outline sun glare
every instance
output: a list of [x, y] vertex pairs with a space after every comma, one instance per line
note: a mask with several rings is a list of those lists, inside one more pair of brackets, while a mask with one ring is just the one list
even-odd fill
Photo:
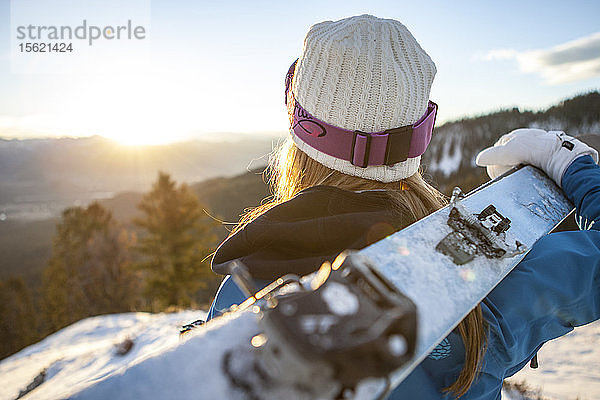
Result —
[[[76, 125], [85, 128], [87, 134], [97, 134], [115, 141], [122, 145], [129, 146], [159, 145], [184, 140], [191, 137], [191, 133], [197, 126], [192, 107], [193, 101], [182, 96], [175, 96], [182, 99], [182, 103], [162, 101], [173, 96], [168, 85], [160, 83], [154, 84], [150, 90], [144, 77], [116, 76], [108, 76], [82, 82], [87, 92], [95, 94], [84, 103], [71, 105], [74, 114], [79, 117]], [[114, 97], [115, 90], [120, 90], [121, 96]], [[190, 105], [188, 110], [185, 105]]]
[[[219, 79], [206, 80], [196, 74], [192, 76], [186, 73], [176, 74], [170, 72], [169, 65], [154, 65], [142, 74], [119, 74], [77, 75], [69, 75], [70, 80], [65, 82], [64, 90], [56, 94], [55, 108], [48, 108], [45, 114], [13, 118], [9, 121], [0, 121], [0, 129], [4, 125], [26, 132], [35, 132], [42, 136], [103, 136], [126, 146], [160, 145], [188, 140], [202, 135], [226, 132], [266, 132], [275, 131], [286, 124], [287, 113], [282, 105], [273, 106], [260, 93], [252, 97], [256, 104], [266, 104], [259, 109], [251, 107], [232, 107], [231, 94], [236, 89], [234, 85], [223, 87]], [[219, 77], [219, 71], [210, 70], [201, 76]], [[243, 99], [237, 98], [235, 104], [244, 104]], [[257, 113], [265, 118], [256, 118]]]
[[165, 137], [156, 137], [152, 135], [131, 133], [127, 134], [104, 135], [104, 136], [115, 141], [121, 145], [133, 147], [138, 146], [157, 145], [161, 145], [171, 143], [172, 141]]

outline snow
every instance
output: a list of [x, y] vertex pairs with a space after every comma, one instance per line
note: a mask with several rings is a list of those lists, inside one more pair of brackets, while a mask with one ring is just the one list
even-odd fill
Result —
[[[100, 316], [84, 319], [5, 359], [0, 362], [0, 399], [15, 399], [21, 390], [26, 388], [40, 372], [47, 369], [45, 383], [23, 398], [30, 399], [50, 399], [61, 398], [63, 393], [73, 392], [109, 375], [118, 370], [135, 364], [155, 353], [159, 353], [178, 344], [179, 340], [178, 335], [180, 326], [204, 317], [206, 313], [202, 311], [184, 311], [186, 312], [157, 314], [133, 313]], [[134, 344], [129, 353], [122, 356], [117, 355], [115, 346], [128, 338], [132, 339]]]
[[546, 343], [538, 354], [539, 368], [534, 370], [527, 366], [509, 380], [513, 382], [526, 381], [528, 385], [534, 388], [541, 388], [544, 398], [561, 400], [565, 399], [591, 400], [600, 399], [600, 349], [598, 345], [600, 341], [600, 322], [596, 322], [577, 329], [563, 337]]
[[502, 395], [502, 400], [532, 400], [536, 398], [534, 397], [529, 397], [526, 395], [524, 395], [515, 390], [509, 389], [511, 390], [503, 390]]
[[[441, 152], [442, 154], [439, 161], [431, 161], [429, 165], [429, 170], [436, 172], [441, 171], [446, 177], [457, 171], [463, 158], [462, 149], [462, 136], [454, 134], [455, 135], [446, 135], [447, 138], [444, 143]], [[454, 143], [454, 148], [451, 154], [451, 148]]]
[[[161, 314], [131, 313], [93, 317], [78, 322], [0, 362], [0, 399], [15, 399], [21, 390], [27, 387], [40, 372], [47, 368], [46, 381], [23, 399], [52, 399], [69, 397], [73, 393], [95, 394], [84, 389], [108, 376], [120, 383], [115, 388], [127, 389], [128, 393], [143, 393], [146, 399], [164, 398], [163, 393], [149, 394], [145, 389], [148, 385], [148, 378], [164, 371], [166, 363], [183, 379], [189, 381], [187, 386], [173, 381], [173, 387], [164, 389], [180, 399], [199, 398], [197, 390], [210, 384], [198, 377], [192, 361], [188, 365], [181, 366], [183, 356], [189, 360], [198, 360], [211, 363], [209, 355], [216, 352], [206, 348], [206, 354], [202, 354], [202, 348], [190, 346], [194, 341], [180, 340], [178, 336], [180, 326], [205, 316], [203, 311], [185, 311], [177, 313]], [[578, 398], [584, 400], [600, 398], [600, 349], [597, 345], [600, 338], [600, 322], [577, 329], [567, 336], [546, 344], [539, 353], [540, 367], [537, 371], [526, 367], [510, 380], [516, 382], [525, 380], [535, 393], [539, 388], [545, 400], [567, 400]], [[133, 339], [134, 345], [130, 352], [123, 356], [116, 354], [115, 345], [127, 338]], [[513, 390], [504, 390], [503, 400], [536, 400], [536, 395], [525, 396]], [[182, 349], [178, 358], [169, 360], [165, 356], [173, 352], [174, 348]], [[111, 398], [123, 398], [117, 393], [111, 393]], [[213, 335], [210, 339], [216, 343], [218, 339]], [[222, 323], [233, 322], [225, 318]], [[214, 329], [206, 329], [207, 334]]]

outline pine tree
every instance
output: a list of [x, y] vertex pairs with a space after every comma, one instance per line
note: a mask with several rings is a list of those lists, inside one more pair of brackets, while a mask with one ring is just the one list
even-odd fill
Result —
[[39, 314], [35, 312], [31, 294], [22, 277], [11, 277], [4, 281], [0, 281], [0, 359], [12, 354], [37, 340], [39, 336], [37, 318], [39, 318]]
[[130, 264], [129, 248], [133, 244], [129, 234], [118, 225], [111, 212], [95, 201], [86, 208], [72, 207], [64, 210], [54, 239], [52, 256], [43, 273], [42, 302], [45, 313], [45, 320], [50, 331], [54, 331], [80, 319], [93, 315], [129, 311], [139, 302], [139, 296], [137, 292], [138, 280]]
[[207, 256], [215, 244], [216, 236], [213, 232], [216, 223], [206, 215], [198, 199], [185, 184], [177, 185], [168, 174], [160, 172], [152, 190], [144, 196], [138, 206], [144, 215], [134, 220], [135, 224], [143, 230], [137, 249], [144, 260], [137, 266], [145, 272], [146, 293], [156, 308], [163, 308], [170, 305], [188, 306], [194, 303], [194, 294], [201, 288], [206, 286], [206, 281], [214, 278], [208, 267]]

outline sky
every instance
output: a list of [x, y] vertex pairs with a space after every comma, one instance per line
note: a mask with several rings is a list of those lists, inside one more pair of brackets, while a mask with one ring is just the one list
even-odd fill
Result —
[[[11, 138], [102, 135], [127, 143], [164, 143], [195, 138], [221, 139], [231, 132], [247, 135], [284, 134], [287, 130], [287, 117], [283, 101], [283, 78], [289, 66], [301, 53], [304, 36], [311, 24], [365, 13], [398, 20], [405, 24], [436, 64], [437, 72], [430, 98], [439, 105], [438, 125], [461, 117], [479, 115], [505, 108], [540, 110], [572, 96], [600, 88], [600, 1], [440, 1], [317, 1], [289, 2], [277, 1], [89, 0], [0, 0], [0, 137]], [[81, 24], [82, 19], [102, 27], [130, 20], [145, 27], [144, 40], [98, 41], [91, 46], [77, 42], [76, 54], [25, 54], [18, 51], [17, 31], [19, 25]]]

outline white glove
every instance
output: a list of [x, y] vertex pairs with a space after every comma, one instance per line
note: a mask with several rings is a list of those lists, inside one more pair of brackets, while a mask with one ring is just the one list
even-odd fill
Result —
[[514, 166], [523, 163], [533, 165], [541, 169], [560, 186], [564, 172], [575, 159], [584, 155], [589, 155], [598, 163], [598, 152], [582, 142], [560, 131], [553, 131], [547, 132], [540, 129], [517, 129], [503, 136], [495, 143], [494, 147], [487, 148], [480, 152], [476, 159], [476, 164], [480, 166], [486, 166], [488, 175], [493, 179], [507, 171]]

